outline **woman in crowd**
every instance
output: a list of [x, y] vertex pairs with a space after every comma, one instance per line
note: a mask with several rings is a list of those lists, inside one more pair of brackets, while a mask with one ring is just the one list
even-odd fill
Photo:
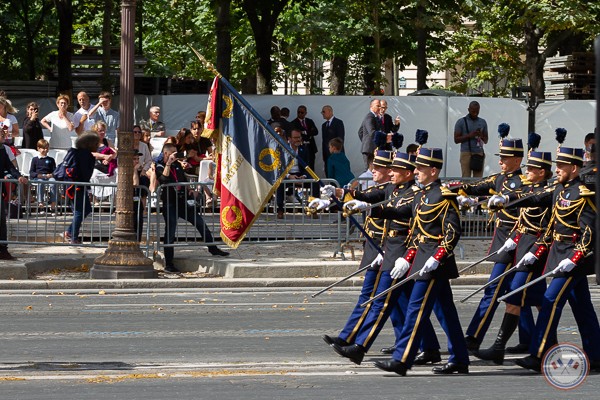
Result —
[[52, 112], [43, 118], [41, 121], [42, 126], [51, 131], [50, 147], [54, 149], [68, 149], [72, 147], [72, 137], [76, 137], [75, 126], [73, 122], [73, 114], [67, 111], [69, 104], [69, 98], [65, 95], [61, 95], [57, 97], [56, 103], [58, 110]]
[[[98, 135], [99, 139], [98, 148], [92, 153], [96, 161], [90, 183], [97, 184], [111, 184], [116, 183], [117, 161], [117, 153], [111, 142], [106, 137], [107, 125], [102, 121], [98, 121], [92, 126], [92, 131]], [[94, 186], [92, 191], [94, 196], [94, 205], [99, 206], [101, 201], [108, 197], [112, 196], [114, 192], [114, 188], [105, 186]]]
[[27, 106], [26, 112], [27, 114], [23, 122], [23, 143], [22, 147], [29, 149], [37, 149], [37, 144], [39, 140], [43, 139], [43, 135], [42, 126], [40, 122], [39, 115], [39, 107], [38, 103], [34, 102], [30, 102]]
[[19, 131], [18, 122], [15, 116], [18, 110], [13, 107], [11, 102], [5, 97], [0, 97], [0, 129], [1, 129], [9, 132], [5, 139], [5, 144], [10, 147], [12, 151], [15, 156], [19, 154], [18, 150], [14, 147], [14, 138], [19, 136]]

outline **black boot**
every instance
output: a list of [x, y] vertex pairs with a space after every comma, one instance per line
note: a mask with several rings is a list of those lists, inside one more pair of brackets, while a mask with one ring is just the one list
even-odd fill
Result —
[[363, 359], [366, 352], [363, 346], [355, 344], [347, 346], [340, 346], [335, 343], [331, 345], [335, 352], [339, 354], [340, 356], [345, 357], [351, 360], [354, 364], [360, 365]]
[[503, 320], [496, 339], [494, 343], [490, 348], [484, 350], [480, 350], [474, 355], [483, 360], [490, 360], [499, 365], [503, 365], [506, 344], [518, 325], [519, 316], [513, 314], [505, 313]]

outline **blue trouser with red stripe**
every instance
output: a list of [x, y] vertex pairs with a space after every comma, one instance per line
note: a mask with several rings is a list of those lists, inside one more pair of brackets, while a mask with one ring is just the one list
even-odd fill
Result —
[[542, 358], [547, 350], [558, 343], [557, 334], [557, 327], [565, 304], [568, 300], [574, 316], [581, 336], [583, 350], [585, 351], [591, 361], [595, 362], [600, 361], [600, 345], [598, 341], [600, 334], [600, 325], [592, 303], [588, 285], [587, 276], [581, 276], [559, 277], [553, 278], [544, 295], [542, 306], [535, 328], [534, 335], [530, 348], [531, 355]]
[[408, 304], [404, 325], [393, 356], [394, 360], [403, 362], [408, 368], [412, 367], [420, 343], [423, 336], [424, 328], [433, 310], [448, 338], [448, 348], [450, 355], [448, 362], [469, 365], [469, 357], [466, 345], [456, 308], [454, 304], [451, 288], [448, 279], [434, 279], [430, 280], [420, 280], [415, 282]]
[[[368, 351], [383, 327], [388, 318], [393, 318], [392, 322], [398, 339], [402, 326], [403, 326], [409, 299], [414, 283], [410, 281], [371, 303], [369, 311], [360, 328], [356, 336], [354, 343], [362, 346]], [[422, 348], [429, 350], [438, 349], [440, 348], [434, 329], [429, 320], [425, 324], [424, 328]], [[375, 296], [397, 283], [400, 280], [394, 279], [390, 275], [390, 271], [382, 271], [376, 290]]]

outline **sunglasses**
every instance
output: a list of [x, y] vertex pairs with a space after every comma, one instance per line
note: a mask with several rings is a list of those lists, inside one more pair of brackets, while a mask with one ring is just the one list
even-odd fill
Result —
[[140, 130], [133, 130], [133, 133], [137, 133], [141, 134], [143, 132]]

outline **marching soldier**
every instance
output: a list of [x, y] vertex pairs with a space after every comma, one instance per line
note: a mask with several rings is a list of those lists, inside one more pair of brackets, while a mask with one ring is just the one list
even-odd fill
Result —
[[[368, 239], [364, 245], [363, 256], [361, 260], [360, 269], [370, 265], [366, 273], [358, 301], [346, 324], [338, 336], [323, 335], [323, 340], [329, 345], [349, 346], [355, 342], [357, 334], [369, 310], [368, 306], [363, 309], [360, 305], [374, 295], [382, 273], [380, 266], [383, 258], [376, 247]], [[353, 198], [360, 201], [378, 202], [387, 199], [395, 186], [388, 182], [392, 155], [391, 151], [378, 150], [375, 154], [373, 165], [373, 180], [377, 184], [364, 191], [337, 189], [330, 185], [326, 186], [321, 189], [324, 193], [329, 192], [328, 197], [334, 190], [337, 197]], [[383, 247], [386, 230], [385, 219], [368, 216], [365, 221], [364, 228], [366, 232], [380, 248]], [[308, 206], [323, 209], [331, 205], [328, 200], [315, 199]]]
[[[522, 292], [513, 295], [506, 299], [506, 310], [496, 340], [490, 348], [478, 351], [475, 356], [483, 360], [490, 360], [499, 365], [503, 364], [506, 344], [517, 327], [522, 307], [541, 307], [543, 295], [546, 288], [545, 282], [541, 281]], [[521, 208], [516, 230], [512, 233], [503, 246], [507, 251], [515, 250], [516, 255], [515, 259], [520, 260], [530, 249], [547, 228], [550, 219], [551, 209], [546, 205], [534, 205]], [[552, 156], [551, 152], [544, 152], [530, 151], [527, 164], [527, 179], [531, 184], [523, 187], [519, 193], [515, 192], [510, 193], [507, 197], [499, 199], [503, 204], [506, 200], [512, 201], [525, 196], [529, 196], [546, 190], [547, 181], [551, 176]], [[509, 291], [512, 291], [539, 277], [547, 257], [541, 255], [539, 260], [529, 265], [518, 264], [513, 278], [511, 282]], [[527, 346], [525, 350], [529, 348], [529, 343], [522, 343]]]
[[558, 185], [554, 191], [539, 192], [524, 201], [524, 205], [549, 204], [549, 199], [553, 207], [552, 215], [546, 232], [520, 261], [525, 265], [532, 264], [548, 253], [545, 271], [552, 271], [552, 279], [544, 295], [541, 310], [536, 323], [529, 356], [516, 361], [518, 366], [540, 372], [542, 359], [545, 352], [557, 343], [557, 328], [565, 302], [569, 301], [580, 332], [583, 348], [590, 360], [592, 370], [600, 370], [600, 345], [597, 340], [600, 335], [600, 325], [590, 297], [587, 275], [593, 274], [595, 262], [593, 228], [597, 210], [593, 200], [595, 194], [584, 185], [579, 175], [583, 162], [583, 149], [559, 147], [556, 160], [556, 170]]
[[375, 366], [383, 370], [393, 372], [403, 376], [412, 366], [423, 334], [424, 322], [428, 319], [433, 309], [448, 338], [449, 361], [445, 366], [432, 368], [435, 374], [468, 373], [469, 357], [453, 298], [449, 280], [459, 276], [453, 250], [459, 240], [461, 232], [456, 195], [446, 188], [441, 186], [439, 175], [443, 164], [442, 149], [421, 148], [416, 159], [416, 175], [419, 185], [422, 189], [415, 197], [412, 211], [414, 220], [411, 235], [411, 245], [404, 255], [395, 264], [405, 264], [404, 268], [418, 270], [418, 276], [411, 293], [402, 332], [396, 343], [396, 349], [390, 361], [376, 361]]
[[[500, 146], [500, 151], [496, 155], [500, 157], [499, 164], [501, 168], [501, 173], [490, 177], [480, 182], [464, 185], [459, 192], [458, 203], [464, 206], [473, 206], [476, 200], [465, 196], [470, 195], [484, 196], [491, 194], [505, 195], [519, 190], [528, 183], [520, 168], [524, 153], [522, 139], [502, 139]], [[506, 293], [513, 275], [512, 273], [487, 287], [476, 311], [466, 331], [467, 346], [471, 352], [476, 353], [488, 329], [498, 305], [497, 298]], [[495, 263], [489, 278], [489, 282], [505, 272], [511, 267], [514, 260], [514, 250], [503, 246], [513, 230], [519, 217], [519, 208], [510, 206], [506, 208], [500, 208], [495, 214], [495, 229], [491, 245], [488, 254], [498, 252], [491, 259]], [[523, 309], [520, 320], [525, 324], [524, 328], [527, 332], [531, 332], [534, 324], [530, 309]], [[492, 208], [496, 198], [492, 198], [488, 203], [488, 207]]]
[[[409, 268], [404, 265], [395, 266], [395, 261], [403, 255], [406, 251], [412, 214], [412, 206], [415, 195], [419, 190], [414, 181], [415, 156], [397, 151], [391, 167], [391, 182], [394, 188], [389, 198], [390, 202], [383, 206], [371, 208], [371, 217], [386, 217], [388, 230], [386, 231], [385, 250], [375, 291], [376, 296], [393, 285], [406, 276]], [[370, 309], [358, 331], [354, 344], [347, 346], [341, 346], [335, 343], [331, 346], [339, 355], [348, 358], [356, 364], [360, 364], [389, 317], [391, 317], [397, 339], [400, 335], [413, 282], [400, 287], [375, 300], [368, 305]], [[422, 349], [426, 349], [417, 358], [416, 363], [422, 364], [441, 361], [438, 342], [432, 324], [428, 319], [425, 323]], [[353, 210], [360, 210], [368, 207], [369, 203], [353, 200]]]

